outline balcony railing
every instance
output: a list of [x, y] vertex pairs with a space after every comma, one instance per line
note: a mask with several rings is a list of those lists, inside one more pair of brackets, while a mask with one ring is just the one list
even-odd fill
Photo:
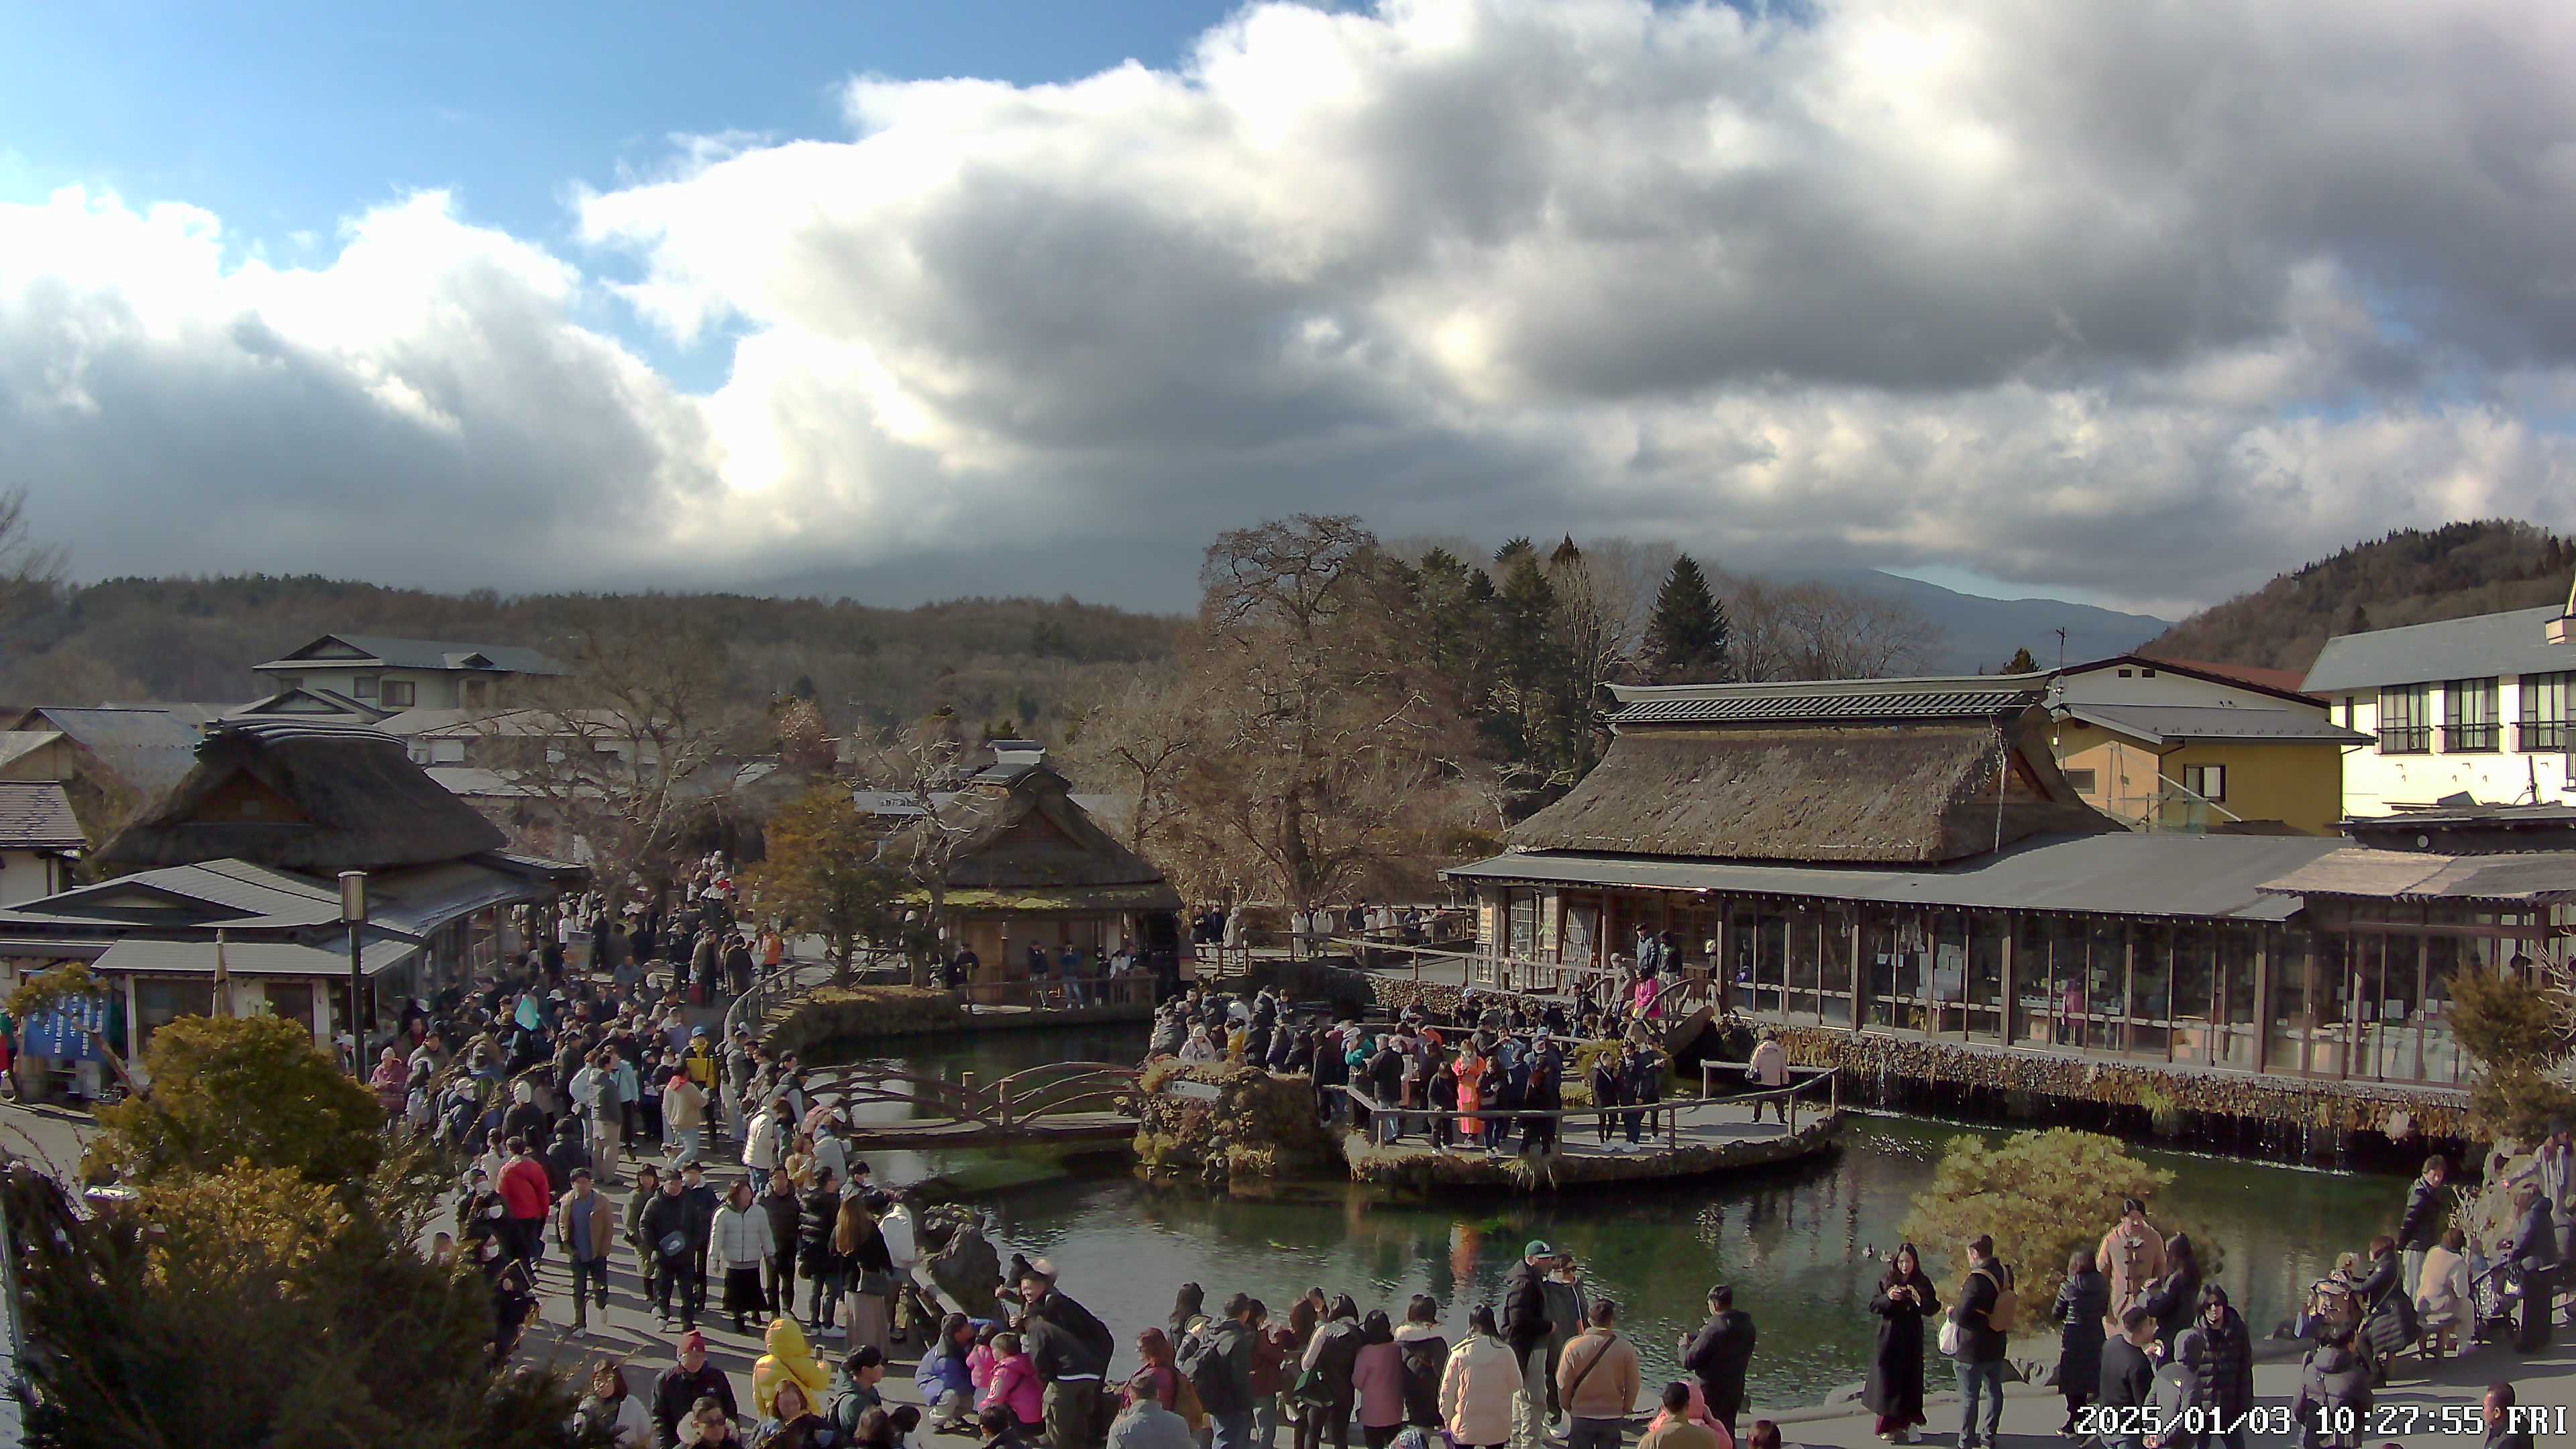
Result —
[[2378, 730], [2378, 751], [2383, 754], [2417, 754], [2431, 752], [2431, 726], [2389, 726]]
[[2536, 721], [2516, 724], [2516, 747], [2519, 751], [2532, 753], [2565, 751], [2570, 749], [2571, 736], [2568, 721]]
[[2446, 725], [2444, 729], [2444, 751], [2450, 753], [2475, 752], [2493, 752], [2498, 748], [2499, 726], [2490, 722], [2474, 724], [2463, 723]]

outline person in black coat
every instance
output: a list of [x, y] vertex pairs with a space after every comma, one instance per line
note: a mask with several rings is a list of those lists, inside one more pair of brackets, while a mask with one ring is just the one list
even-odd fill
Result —
[[2448, 1172], [2447, 1158], [2437, 1152], [2426, 1159], [2419, 1177], [2410, 1184], [2406, 1205], [2394, 1236], [2405, 1259], [2402, 1281], [2410, 1294], [2416, 1289], [2423, 1257], [2438, 1240], [2444, 1224], [2442, 1200]]
[[2401, 1260], [2396, 1239], [2382, 1234], [2370, 1244], [2370, 1268], [2355, 1292], [2363, 1317], [2361, 1333], [2373, 1371], [2375, 1384], [2385, 1384], [2388, 1360], [2416, 1342], [2419, 1334], [2412, 1290], [2402, 1281]]
[[1710, 1320], [1681, 1346], [1682, 1367], [1698, 1378], [1710, 1415], [1726, 1426], [1732, 1438], [1744, 1401], [1746, 1375], [1756, 1344], [1756, 1329], [1750, 1314], [1732, 1309], [1732, 1287], [1720, 1284], [1708, 1292]]
[[2522, 1274], [2521, 1313], [2515, 1341], [2518, 1350], [2527, 1354], [2549, 1345], [2551, 1337], [2551, 1310], [2554, 1303], [2560, 1255], [2556, 1228], [2547, 1197], [2535, 1184], [2524, 1184], [2516, 1200], [2521, 1216], [2511, 1236], [2511, 1258]]
[[543, 1160], [551, 1190], [558, 1199], [569, 1190], [573, 1172], [592, 1169], [592, 1162], [589, 1153], [582, 1143], [579, 1122], [573, 1117], [568, 1115], [556, 1125], [555, 1139], [546, 1150]]
[[2165, 1256], [2168, 1272], [2141, 1300], [2157, 1320], [2157, 1340], [2170, 1354], [2173, 1336], [2189, 1325], [2198, 1310], [2201, 1276], [2193, 1247], [2186, 1235], [2178, 1233], [2166, 1240]]
[[[2127, 1413], [2150, 1405], [2157, 1368], [2153, 1351], [2156, 1320], [2145, 1306], [2132, 1306], [2121, 1320], [2121, 1335], [2108, 1339], [2102, 1351], [2098, 1405], [2114, 1417], [2109, 1421], [2125, 1430], [2134, 1422]], [[2116, 1449], [2140, 1449], [2142, 1436], [2130, 1433], [2102, 1436], [2101, 1442]]]
[[1863, 1404], [1878, 1416], [1875, 1432], [1898, 1443], [1909, 1442], [1913, 1427], [1924, 1422], [1924, 1323], [1941, 1309], [1934, 1286], [1921, 1269], [1916, 1248], [1908, 1242], [1897, 1249], [1868, 1309], [1878, 1317], [1875, 1350], [1863, 1394]]
[[2235, 1426], [2210, 1436], [2211, 1442], [2223, 1442], [2230, 1449], [2245, 1449], [2241, 1419], [2255, 1406], [2250, 1332], [2221, 1285], [2209, 1284], [2200, 1293], [2200, 1311], [2192, 1326], [2175, 1337], [2176, 1358], [2190, 1367], [2197, 1385], [2193, 1404], [2205, 1411], [2205, 1421]]
[[2081, 1248], [2070, 1256], [2066, 1274], [2051, 1312], [2060, 1329], [2060, 1355], [2057, 1367], [2057, 1384], [2068, 1409], [2060, 1434], [2074, 1435], [2078, 1413], [2095, 1398], [2100, 1386], [2102, 1359], [2106, 1336], [2104, 1325], [2110, 1306], [2110, 1284], [2097, 1268], [2093, 1252]]
[[[1617, 1107], [1625, 1102], [1624, 1082], [1619, 1059], [1615, 1052], [1606, 1052], [1596, 1058], [1588, 1076], [1597, 1108]], [[1604, 1111], [1597, 1119], [1599, 1141], [1606, 1143], [1611, 1140], [1617, 1114]]]

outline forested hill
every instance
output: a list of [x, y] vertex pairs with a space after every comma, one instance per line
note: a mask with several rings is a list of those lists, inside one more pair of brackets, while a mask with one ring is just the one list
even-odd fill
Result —
[[2261, 588], [2191, 616], [2145, 645], [2141, 652], [2177, 659], [2222, 662], [2305, 671], [2331, 636], [2565, 602], [2576, 565], [2576, 543], [2521, 520], [2482, 520], [2447, 524], [2431, 530], [2401, 529], [2277, 577]]
[[[1169, 656], [1182, 621], [1064, 600], [972, 598], [899, 610], [803, 598], [653, 594], [607, 601], [646, 628], [661, 620], [708, 631], [725, 643], [732, 688], [749, 700], [794, 692], [815, 697], [835, 725], [861, 718], [890, 723], [947, 703], [977, 722], [1045, 722], [1146, 662]], [[568, 655], [575, 618], [603, 601], [574, 595], [442, 594], [313, 577], [244, 576], [208, 579], [117, 579], [65, 591], [56, 605], [13, 626], [0, 645], [0, 703], [86, 703], [141, 700], [240, 701], [253, 696], [252, 666], [328, 632], [532, 646]]]

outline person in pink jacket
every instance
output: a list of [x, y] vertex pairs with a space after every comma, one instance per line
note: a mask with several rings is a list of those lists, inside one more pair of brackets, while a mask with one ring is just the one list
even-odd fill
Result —
[[1020, 1336], [1006, 1331], [995, 1336], [991, 1346], [994, 1358], [993, 1370], [978, 1407], [1007, 1406], [1023, 1433], [1034, 1439], [1043, 1432], [1043, 1388], [1029, 1356], [1022, 1350]]
[[1371, 1310], [1362, 1322], [1362, 1345], [1353, 1363], [1352, 1378], [1366, 1449], [1385, 1449], [1404, 1425], [1407, 1414], [1404, 1398], [1405, 1374], [1401, 1351], [1395, 1342], [1390, 1319], [1383, 1310]]

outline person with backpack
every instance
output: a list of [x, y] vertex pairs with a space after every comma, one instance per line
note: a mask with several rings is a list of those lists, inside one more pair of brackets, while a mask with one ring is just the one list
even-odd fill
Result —
[[1330, 1431], [1336, 1449], [1349, 1449], [1348, 1430], [1355, 1393], [1351, 1375], [1363, 1340], [1359, 1309], [1347, 1294], [1333, 1299], [1327, 1319], [1321, 1323], [1302, 1357], [1295, 1394], [1300, 1406], [1297, 1442], [1300, 1449], [1319, 1449], [1326, 1431]]
[[[1169, 1411], [1180, 1417], [1195, 1439], [1207, 1428], [1207, 1417], [1195, 1391], [1176, 1364], [1173, 1337], [1159, 1328], [1148, 1328], [1138, 1333], [1135, 1343], [1141, 1365], [1120, 1391], [1124, 1394], [1140, 1390], [1152, 1395]], [[1198, 1321], [1204, 1325], [1206, 1316], [1200, 1315]]]
[[571, 1332], [577, 1336], [587, 1331], [587, 1306], [594, 1300], [604, 1319], [608, 1307], [607, 1288], [609, 1257], [615, 1241], [616, 1219], [607, 1199], [594, 1190], [593, 1174], [586, 1167], [574, 1171], [570, 1188], [557, 1203], [554, 1214], [558, 1243], [565, 1249], [571, 1273], [573, 1320]]
[[[1961, 1404], [1961, 1426], [1957, 1441], [1958, 1449], [1993, 1447], [2003, 1406], [2003, 1362], [2007, 1337], [2017, 1318], [2018, 1301], [2012, 1290], [2009, 1270], [1995, 1259], [1991, 1237], [1980, 1234], [1966, 1245], [1970, 1268], [1949, 1319], [1954, 1332], [1945, 1335], [1944, 1350], [1952, 1353]], [[1982, 1426], [1978, 1418], [1981, 1397], [1984, 1408]]]
[[2369, 1368], [2354, 1350], [2350, 1333], [2339, 1332], [2324, 1340], [2306, 1356], [2299, 1388], [2292, 1404], [2292, 1418], [2297, 1427], [2299, 1449], [2360, 1449], [2362, 1435], [2369, 1425], [2372, 1400]]
[[1203, 1324], [1184, 1337], [1176, 1352], [1175, 1367], [1178, 1379], [1209, 1423], [1214, 1449], [1249, 1449], [1255, 1421], [1254, 1365], [1256, 1356], [1265, 1351], [1258, 1329], [1258, 1302], [1239, 1292], [1226, 1300], [1224, 1319]]
[[826, 1418], [839, 1431], [844, 1444], [856, 1442], [859, 1421], [869, 1410], [883, 1410], [884, 1402], [879, 1386], [885, 1376], [886, 1362], [884, 1354], [873, 1345], [860, 1345], [844, 1356], [835, 1371], [833, 1392]]
[[1617, 1304], [1601, 1298], [1591, 1305], [1589, 1330], [1569, 1341], [1555, 1368], [1560, 1397], [1570, 1423], [1567, 1449], [1619, 1449], [1624, 1421], [1633, 1410], [1643, 1382], [1636, 1348], [1616, 1332]]
[[1440, 1428], [1439, 1387], [1450, 1349], [1438, 1325], [1438, 1306], [1428, 1295], [1415, 1294], [1406, 1308], [1406, 1321], [1394, 1330], [1394, 1342], [1401, 1361], [1406, 1424], [1427, 1430]]
[[1557, 1252], [1542, 1239], [1526, 1243], [1523, 1260], [1513, 1268], [1503, 1284], [1500, 1319], [1503, 1336], [1515, 1355], [1522, 1375], [1522, 1398], [1512, 1435], [1516, 1449], [1540, 1449], [1547, 1436], [1548, 1383], [1555, 1363], [1547, 1351], [1553, 1324], [1549, 1317], [1545, 1281], [1556, 1266]]

